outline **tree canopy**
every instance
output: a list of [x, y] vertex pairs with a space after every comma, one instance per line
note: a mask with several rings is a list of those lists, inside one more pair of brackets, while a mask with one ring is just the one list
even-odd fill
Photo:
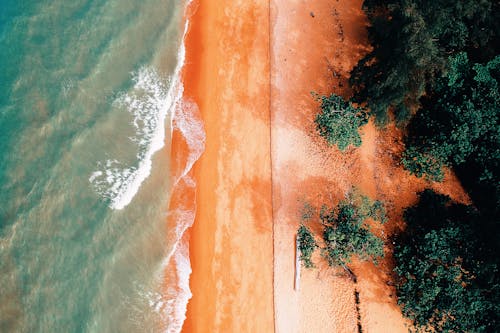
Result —
[[448, 197], [426, 190], [420, 194], [420, 200], [418, 204], [408, 209], [404, 215], [407, 225], [405, 232], [397, 237], [394, 251], [395, 271], [399, 277], [396, 285], [398, 297], [404, 315], [412, 319], [418, 331], [451, 332], [498, 332], [500, 328], [500, 305], [498, 301], [500, 294], [500, 279], [498, 275], [498, 265], [496, 240], [492, 239], [480, 213], [474, 207], [452, 203]]
[[346, 101], [340, 96], [333, 94], [329, 96], [316, 96], [321, 103], [321, 111], [316, 117], [315, 121], [317, 129], [320, 135], [327, 140], [330, 145], [337, 145], [341, 151], [345, 151], [350, 144], [358, 148], [362, 142], [358, 129], [368, 122], [368, 116], [365, 109], [361, 107], [355, 107], [350, 101]]
[[354, 256], [364, 260], [376, 262], [378, 258], [383, 257], [383, 240], [373, 232], [368, 219], [376, 220], [382, 223], [386, 222], [385, 209], [381, 201], [374, 201], [353, 189], [347, 198], [334, 207], [322, 206], [318, 213], [308, 204], [306, 217], [308, 223], [319, 222], [322, 230], [320, 246], [315, 240], [311, 231], [302, 224], [299, 228], [298, 233], [299, 247], [301, 251], [300, 259], [306, 267], [313, 267], [311, 260], [311, 254], [316, 248], [320, 249], [322, 255], [327, 261], [330, 266], [341, 266], [346, 267]]
[[398, 301], [405, 315], [412, 319], [418, 331], [447, 332], [500, 332], [499, 307], [500, 301], [499, 252], [500, 172], [500, 1], [494, 0], [365, 0], [363, 6], [369, 20], [368, 37], [373, 49], [361, 59], [352, 71], [350, 81], [354, 93], [351, 101], [357, 105], [363, 105], [375, 118], [376, 124], [383, 125], [393, 118], [405, 130], [405, 149], [401, 159], [402, 165], [416, 175], [436, 181], [443, 179], [443, 167], [452, 167], [474, 203], [469, 206], [454, 203], [449, 198], [427, 190], [421, 193], [418, 204], [405, 210], [407, 229], [395, 238], [394, 256], [396, 265]]
[[376, 262], [378, 258], [383, 257], [383, 240], [373, 233], [370, 226], [366, 222], [367, 216], [363, 214], [359, 207], [348, 201], [343, 201], [336, 207], [332, 209], [324, 209], [321, 215], [321, 221], [324, 226], [323, 233], [323, 239], [325, 246], [322, 251], [330, 266], [344, 266], [350, 263], [352, 257], [356, 256], [360, 259], [365, 261], [370, 260]]
[[318, 246], [312, 233], [305, 225], [301, 224], [298, 230], [297, 236], [298, 248], [300, 252], [300, 259], [306, 268], [310, 268], [314, 267], [311, 257], [313, 253]]
[[498, 52], [498, 44], [500, 33], [499, 2], [494, 0], [391, 0], [387, 1], [375, 0], [367, 0], [362, 4], [370, 23], [368, 34], [373, 50], [360, 60], [351, 73], [351, 84], [354, 89], [353, 101], [360, 103], [366, 102], [372, 113], [379, 124], [385, 124], [389, 119], [389, 111], [392, 110], [397, 120], [402, 123], [408, 121], [414, 108], [418, 106], [420, 97], [424, 94], [427, 88], [433, 86], [436, 78], [446, 71], [447, 58], [451, 54], [466, 50], [481, 60], [488, 60]]
[[438, 180], [442, 179], [442, 166], [457, 167], [473, 159], [482, 165], [481, 172], [478, 177], [482, 182], [499, 183], [500, 155], [500, 95], [499, 91], [500, 81], [500, 55], [484, 65], [470, 62], [466, 53], [460, 53], [449, 59], [449, 70], [448, 75], [438, 80], [433, 94], [422, 99], [422, 106], [419, 110], [410, 124], [406, 141], [407, 148], [403, 155], [402, 161], [405, 167], [418, 176], [426, 175], [429, 179]]

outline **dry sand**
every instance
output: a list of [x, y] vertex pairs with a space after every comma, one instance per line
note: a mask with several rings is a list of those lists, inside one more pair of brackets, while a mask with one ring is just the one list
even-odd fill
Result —
[[187, 57], [184, 71], [185, 97], [196, 102], [201, 112], [207, 135], [206, 150], [193, 172], [197, 182], [197, 203], [196, 219], [190, 234], [190, 254], [193, 272], [190, 283], [193, 297], [189, 303], [183, 332], [356, 332], [358, 328], [358, 313], [353, 292], [358, 291], [360, 323], [365, 332], [406, 332], [405, 322], [395, 300], [393, 287], [387, 284], [391, 268], [390, 255], [378, 266], [356, 262], [351, 266], [358, 278], [356, 285], [339, 270], [329, 268], [317, 258], [318, 269], [301, 271], [300, 290], [294, 291], [295, 236], [300, 220], [301, 210], [305, 201], [319, 207], [322, 203], [335, 204], [355, 185], [372, 198], [386, 201], [390, 220], [383, 229], [385, 236], [402, 227], [402, 210], [416, 201], [417, 192], [429, 186], [460, 201], [468, 200], [455, 177], [448, 173], [445, 182], [435, 185], [409, 175], [397, 163], [402, 148], [401, 133], [392, 127], [379, 131], [371, 122], [362, 129], [363, 146], [343, 153], [334, 147], [329, 147], [315, 134], [313, 119], [319, 108], [310, 95], [311, 91], [326, 94], [334, 92], [348, 96], [347, 79], [349, 71], [367, 50], [366, 19], [361, 9], [362, 0], [275, 0], [270, 2], [256, 0], [222, 1], [201, 0], [192, 5], [194, 14], [186, 43]]

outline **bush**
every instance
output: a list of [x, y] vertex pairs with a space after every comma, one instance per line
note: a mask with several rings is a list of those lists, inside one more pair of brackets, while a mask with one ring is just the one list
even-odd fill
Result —
[[315, 267], [311, 260], [311, 257], [317, 246], [316, 242], [313, 235], [309, 229], [303, 225], [300, 225], [297, 236], [298, 243], [298, 247], [300, 252], [300, 259], [306, 268], [310, 268]]
[[401, 162], [405, 169], [406, 169], [418, 177], [424, 177], [429, 180], [434, 181], [442, 181], [444, 177], [443, 168], [447, 163], [442, 161], [442, 159], [438, 158], [415, 147], [410, 146], [403, 152]]
[[323, 246], [318, 246], [310, 230], [303, 225], [299, 227], [298, 234], [299, 248], [301, 251], [301, 260], [306, 267], [313, 267], [310, 259], [312, 254], [316, 248], [320, 248], [321, 253], [330, 266], [346, 266], [350, 261], [352, 256], [357, 256], [362, 260], [371, 260], [376, 263], [378, 257], [383, 257], [383, 241], [372, 232], [370, 227], [367, 223], [367, 219], [371, 218], [385, 223], [385, 209], [380, 201], [373, 201], [354, 190], [353, 189], [346, 200], [340, 202], [337, 206], [330, 208], [324, 204], [317, 215], [310, 205], [306, 204], [308, 214], [307, 218], [311, 223], [315, 218], [317, 222], [321, 223], [322, 229]]
[[406, 124], [412, 114], [410, 110], [418, 108], [420, 97], [425, 94], [426, 89], [432, 89], [436, 79], [446, 72], [446, 62], [449, 55], [464, 51], [474, 55], [475, 59], [483, 61], [491, 59], [498, 51], [498, 38], [500, 31], [500, 2], [493, 0], [459, 0], [455, 1], [443, 0], [388, 0], [384, 1], [374, 0], [367, 0], [362, 4], [369, 21], [368, 36], [373, 49], [361, 59], [352, 71], [350, 79], [354, 92], [353, 100], [358, 103], [367, 103], [377, 123], [382, 125], [388, 122], [391, 109], [400, 123]]
[[361, 144], [361, 138], [357, 130], [368, 122], [368, 116], [364, 108], [353, 106], [352, 102], [347, 102], [340, 96], [333, 94], [329, 96], [315, 96], [321, 103], [321, 112], [316, 117], [315, 121], [318, 132], [331, 145], [337, 145], [341, 151], [345, 151], [350, 144], [358, 148]]
[[499, 179], [497, 167], [500, 163], [500, 135], [499, 129], [500, 103], [500, 55], [486, 64], [471, 64], [465, 52], [449, 58], [449, 71], [447, 76], [441, 78], [437, 81], [435, 93], [423, 99], [422, 106], [410, 124], [408, 135], [405, 140], [407, 148], [402, 157], [402, 163], [409, 171], [420, 177], [424, 176], [433, 180], [441, 180], [443, 176], [442, 167], [447, 166], [456, 167], [475, 159], [482, 167], [482, 172], [476, 177], [494, 183]]
[[323, 215], [321, 219], [324, 226], [323, 237], [325, 245], [322, 251], [330, 266], [344, 266], [348, 264], [353, 256], [357, 256], [362, 260], [373, 260], [375, 263], [378, 257], [383, 257], [383, 241], [372, 233], [369, 226], [365, 222], [366, 216], [363, 216], [358, 208], [351, 203], [343, 201], [336, 208], [329, 211]]

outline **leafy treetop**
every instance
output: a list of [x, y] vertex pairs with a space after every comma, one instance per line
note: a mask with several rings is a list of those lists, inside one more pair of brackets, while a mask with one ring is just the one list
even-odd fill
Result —
[[333, 94], [329, 96], [320, 96], [316, 95], [316, 97], [321, 103], [321, 111], [316, 117], [315, 121], [317, 129], [320, 135], [325, 138], [330, 145], [337, 145], [340, 150], [345, 151], [350, 144], [358, 148], [361, 144], [361, 138], [357, 130], [368, 122], [368, 116], [364, 108], [360, 107], [356, 107], [350, 102], [345, 101], [341, 96]]
[[407, 223], [407, 230], [395, 239], [396, 246], [394, 250], [395, 268], [398, 278], [396, 285], [398, 300], [404, 314], [414, 322], [415, 330], [425, 332], [500, 332], [499, 309], [500, 279], [497, 273], [499, 268], [496, 250], [497, 246], [493, 246], [482, 221], [483, 217], [473, 207], [452, 203], [449, 197], [437, 194], [429, 190], [420, 193], [420, 202], [415, 206], [407, 209], [404, 216]]

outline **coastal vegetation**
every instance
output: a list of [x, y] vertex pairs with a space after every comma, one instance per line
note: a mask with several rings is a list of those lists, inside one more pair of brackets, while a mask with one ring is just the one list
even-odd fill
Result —
[[[374, 221], [384, 223], [386, 219], [384, 207], [381, 202], [372, 200], [353, 189], [346, 199], [331, 207], [324, 205], [318, 210], [309, 215], [307, 223], [319, 223], [320, 229], [320, 242], [315, 242], [313, 233], [301, 223], [298, 233], [299, 248], [301, 252], [300, 258], [305, 267], [314, 267], [311, 261], [311, 255], [316, 249], [320, 250], [321, 255], [331, 267], [340, 266], [346, 268], [353, 256], [363, 260], [377, 262], [377, 259], [384, 256], [383, 247], [384, 241], [373, 229]], [[307, 211], [311, 211], [309, 204]]]
[[342, 201], [336, 207], [329, 209], [327, 208], [323, 209], [320, 215], [321, 221], [324, 227], [323, 232], [323, 241], [325, 245], [322, 249], [323, 255], [330, 266], [345, 266], [350, 263], [353, 256], [366, 261], [370, 260], [376, 262], [378, 257], [383, 257], [383, 240], [374, 234], [370, 226], [367, 222], [368, 215], [364, 214], [362, 209], [350, 201]]
[[497, 240], [494, 234], [495, 222], [489, 220], [474, 207], [452, 202], [449, 197], [427, 190], [421, 193], [418, 204], [407, 209], [404, 215], [407, 225], [406, 230], [395, 239], [396, 245], [394, 249], [395, 268], [398, 278], [396, 285], [398, 300], [404, 314], [415, 323], [418, 331], [432, 330], [438, 332], [498, 332], [500, 322], [498, 321], [500, 289], [500, 278], [498, 274], [497, 256], [499, 248]]
[[[383, 126], [393, 121], [403, 130], [405, 149], [401, 156], [401, 165], [417, 177], [424, 177], [429, 181], [443, 181], [445, 167], [454, 170], [473, 202], [469, 205], [459, 204], [442, 195], [426, 190], [420, 194], [418, 203], [404, 212], [407, 228], [394, 238], [394, 252], [397, 295], [404, 315], [414, 322], [416, 331], [453, 332], [500, 332], [500, 291], [498, 250], [500, 191], [500, 92], [500, 2], [492, 0], [423, 0], [364, 0], [363, 7], [369, 20], [368, 37], [373, 49], [361, 59], [351, 72], [352, 97], [347, 101], [335, 95], [321, 98], [321, 113], [315, 118], [319, 133], [331, 144], [336, 144], [341, 150], [362, 144], [357, 130], [373, 115], [376, 125]], [[323, 230], [323, 255], [331, 265], [345, 264], [352, 255], [373, 259], [383, 254], [382, 243], [367, 227], [357, 206], [344, 202], [332, 209], [324, 209], [321, 214]]]
[[318, 246], [311, 231], [307, 227], [302, 224], [299, 228], [297, 234], [298, 248], [300, 252], [300, 259], [306, 268], [311, 268], [315, 266], [312, 262], [311, 257], [313, 253]]
[[406, 150], [403, 155], [402, 161], [404, 166], [413, 173], [420, 177], [424, 175], [433, 180], [443, 180], [443, 166], [458, 167], [472, 160], [481, 165], [481, 171], [480, 178], [489, 182], [495, 181], [494, 176], [495, 168], [499, 168], [498, 161], [499, 147], [498, 138], [500, 99], [499, 89], [500, 55], [485, 64], [471, 63], [466, 53], [462, 52], [449, 58], [448, 75], [438, 79], [431, 94], [421, 99], [422, 106], [413, 119], [408, 129], [408, 134], [406, 140]]
[[498, 54], [500, 31], [499, 14], [500, 4], [494, 0], [462, 0], [458, 1], [440, 0], [391, 0], [387, 1], [375, 0], [367, 0], [362, 4], [369, 21], [368, 37], [373, 49], [361, 59], [352, 71], [350, 81], [354, 91], [353, 101], [367, 104], [378, 124], [386, 124], [390, 119], [391, 111], [398, 124], [406, 124], [420, 104], [419, 100], [428, 90], [433, 88], [435, 81], [447, 71], [447, 60], [449, 56], [463, 51], [467, 52], [473, 61], [484, 62]]
[[341, 151], [345, 151], [350, 146], [359, 147], [362, 142], [358, 129], [368, 122], [368, 114], [364, 108], [354, 106], [352, 102], [343, 100], [344, 98], [334, 93], [329, 96], [324, 96], [314, 95], [319, 102], [321, 111], [316, 117], [315, 121], [317, 129], [320, 135], [327, 141], [329, 145], [336, 145]]

